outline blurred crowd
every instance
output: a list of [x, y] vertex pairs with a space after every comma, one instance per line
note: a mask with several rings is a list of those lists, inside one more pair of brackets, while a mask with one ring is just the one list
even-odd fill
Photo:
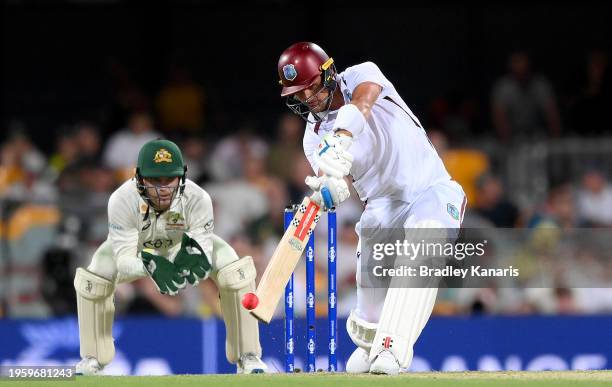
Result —
[[[103, 124], [95, 120], [72, 123], [45, 138], [33, 137], [22, 120], [11, 121], [4, 130], [0, 150], [0, 317], [39, 317], [76, 313], [76, 304], [72, 281], [76, 266], [88, 266], [93, 252], [107, 236], [106, 206], [109, 196], [121, 183], [133, 176], [138, 151], [145, 142], [162, 136], [175, 140], [184, 152], [189, 178], [206, 189], [213, 199], [216, 233], [228, 241], [241, 256], [253, 255], [260, 275], [283, 232], [283, 212], [288, 203], [299, 203], [307, 193], [304, 178], [312, 172], [302, 150], [303, 120], [289, 112], [278, 115], [275, 129], [264, 132], [248, 122], [216, 136], [206, 131], [208, 98], [205, 87], [197, 83], [184, 68], [172, 67], [165, 84], [153, 98], [139, 88], [121, 69], [117, 69], [118, 86], [113, 112]], [[582, 227], [612, 227], [612, 186], [607, 165], [599, 160], [584, 164], [580, 173], [551, 181], [535, 181], [545, 187], [545, 200], [526, 206], [509, 194], [504, 156], [511, 155], [515, 147], [562, 137], [569, 141], [589, 136], [605, 140], [610, 128], [604, 114], [611, 105], [609, 68], [605, 54], [594, 50], [587, 59], [584, 74], [576, 80], [573, 92], [558, 96], [545, 75], [533, 73], [529, 56], [523, 51], [510, 54], [507, 71], [491, 88], [489, 123], [483, 124], [477, 105], [468, 99], [451, 97], [433, 100], [424, 116], [429, 136], [452, 176], [463, 185], [469, 201], [464, 227], [518, 228], [537, 229], [544, 226], [566, 231]], [[441, 289], [435, 314], [495, 313], [595, 313], [612, 311], [610, 265], [592, 274], [599, 277], [601, 288], [580, 291], [554, 279], [549, 287], [534, 289]], [[118, 313], [157, 313], [167, 315], [211, 316], [220, 314], [216, 286], [208, 280], [197, 288], [188, 288], [176, 297], [160, 296], [148, 278], [118, 286], [116, 301]], [[354, 191], [352, 197], [338, 209], [338, 297], [340, 314], [347, 316], [355, 301], [355, 272], [357, 237], [354, 228], [363, 208]], [[326, 219], [316, 230], [318, 315], [326, 314]], [[297, 313], [305, 312], [305, 274], [302, 266], [296, 272]], [[478, 125], [490, 127], [494, 146], [481, 146], [473, 128]], [[554, 257], [545, 263], [555, 265]], [[49, 144], [44, 152], [40, 143]], [[530, 169], [521, 172], [530, 177]]]

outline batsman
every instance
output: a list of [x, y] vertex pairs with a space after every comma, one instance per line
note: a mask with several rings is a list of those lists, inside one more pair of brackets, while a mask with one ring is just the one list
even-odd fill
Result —
[[353, 373], [396, 374], [410, 366], [413, 356], [413, 347], [426, 324], [432, 311], [437, 293], [437, 283], [417, 286], [364, 286], [371, 273], [363, 270], [371, 260], [371, 246], [396, 240], [385, 233], [390, 230], [398, 230], [404, 240], [414, 241], [425, 229], [434, 235], [455, 234], [461, 226], [466, 200], [462, 187], [451, 178], [417, 118], [376, 64], [366, 61], [337, 73], [333, 60], [316, 43], [300, 42], [290, 46], [282, 53], [278, 63], [281, 91], [288, 107], [306, 121], [303, 142], [304, 153], [316, 175], [307, 177], [305, 183], [314, 191], [313, 200], [328, 208], [337, 207], [349, 197], [348, 179], [365, 207], [356, 228], [359, 238], [357, 254], [357, 301], [347, 321], [347, 332], [357, 347], [346, 363], [346, 371]]
[[85, 375], [97, 374], [114, 359], [115, 349], [112, 331], [115, 310], [113, 297], [117, 284], [148, 277], [153, 281], [162, 295], [174, 296], [187, 285], [197, 286], [200, 281], [211, 277], [219, 287], [221, 308], [226, 328], [226, 356], [229, 362], [237, 365], [237, 373], [263, 373], [268, 368], [261, 360], [258, 321], [239, 305], [242, 295], [255, 289], [256, 270], [251, 256], [239, 257], [231, 246], [213, 233], [214, 224], [212, 203], [209, 194], [186, 177], [187, 170], [179, 147], [171, 141], [159, 139], [146, 143], [139, 152], [135, 176], [121, 185], [111, 196], [108, 203], [108, 215], [109, 233], [107, 239], [96, 251], [89, 266], [77, 269], [74, 281], [77, 297], [81, 360], [76, 366], [76, 372]]

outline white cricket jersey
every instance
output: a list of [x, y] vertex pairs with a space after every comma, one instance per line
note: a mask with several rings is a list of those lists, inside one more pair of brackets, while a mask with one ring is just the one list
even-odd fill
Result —
[[[366, 62], [348, 68], [337, 76], [338, 85], [346, 103], [351, 102], [353, 90], [361, 83], [372, 82], [382, 86], [382, 91], [372, 108], [370, 116], [367, 120], [363, 133], [355, 138], [349, 150], [354, 159], [350, 173], [354, 180], [353, 184], [361, 200], [385, 197], [412, 202], [419, 194], [440, 181], [449, 181], [450, 177], [437, 153], [430, 142], [421, 124], [396, 91], [394, 87], [373, 62]], [[330, 111], [326, 118], [319, 124], [307, 123], [303, 143], [305, 153], [314, 171], [318, 174], [318, 168], [315, 164], [313, 154], [317, 149], [322, 137], [333, 132], [337, 111]], [[315, 121], [311, 114], [308, 121]]]
[[180, 244], [184, 233], [195, 239], [202, 248], [207, 256], [211, 259], [213, 246], [211, 237], [214, 225], [213, 218], [213, 211], [211, 199], [207, 192], [187, 178], [183, 194], [175, 198], [169, 210], [159, 214], [143, 200], [137, 190], [135, 180], [131, 179], [122, 184], [110, 197], [108, 207], [109, 234], [107, 239], [111, 242], [113, 253], [115, 258], [125, 257], [129, 258], [138, 257], [138, 253], [145, 248], [154, 249], [156, 254], [169, 258], [170, 250], [175, 252]]

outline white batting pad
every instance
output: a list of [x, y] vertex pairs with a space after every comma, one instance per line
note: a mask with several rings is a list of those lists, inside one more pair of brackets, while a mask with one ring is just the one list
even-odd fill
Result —
[[82, 268], [77, 268], [74, 283], [77, 295], [77, 304], [80, 342], [80, 354], [82, 358], [94, 357], [103, 367], [111, 362], [115, 354], [114, 341], [112, 335], [112, 329], [115, 309], [112, 297], [115, 288], [113, 283]]
[[436, 299], [437, 288], [389, 288], [385, 300], [378, 327], [370, 353], [369, 360], [372, 361], [382, 350], [388, 350], [393, 354], [403, 368], [409, 368], [413, 355], [413, 347], [430, 316]]
[[220, 269], [217, 274], [217, 283], [220, 293], [220, 302], [226, 329], [226, 357], [230, 363], [235, 364], [242, 354], [252, 353], [261, 358], [261, 348], [259, 340], [259, 331], [257, 319], [241, 306], [241, 299], [244, 294], [255, 291], [256, 270], [251, 256], [246, 256]]

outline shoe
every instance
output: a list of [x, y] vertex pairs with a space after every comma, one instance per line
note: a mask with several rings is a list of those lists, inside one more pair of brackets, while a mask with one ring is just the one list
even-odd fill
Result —
[[237, 373], [246, 374], [250, 374], [265, 373], [268, 368], [265, 363], [261, 361], [259, 357], [252, 353], [242, 354], [237, 364]]
[[373, 374], [392, 375], [396, 375], [400, 372], [400, 367], [399, 363], [391, 352], [387, 350], [383, 350], [377, 356], [372, 363], [370, 367], [369, 372]]
[[347, 361], [345, 369], [347, 373], [368, 373], [370, 369], [371, 364], [369, 361], [369, 352], [359, 346], [351, 355]]
[[91, 357], [84, 357], [80, 362], [76, 364], [75, 369], [75, 374], [78, 375], [90, 376], [95, 375], [99, 375], [103, 368], [95, 358]]

